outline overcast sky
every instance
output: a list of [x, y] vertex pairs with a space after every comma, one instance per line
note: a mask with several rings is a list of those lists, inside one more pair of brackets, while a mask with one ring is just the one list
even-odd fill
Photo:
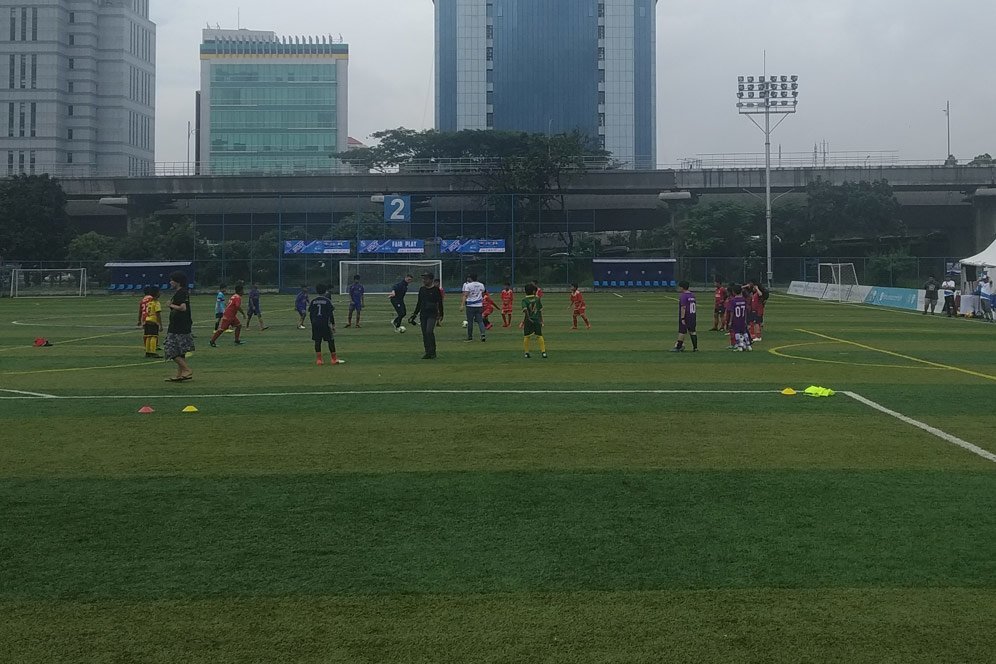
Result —
[[[946, 149], [945, 101], [951, 101], [952, 152], [963, 161], [983, 152], [996, 153], [996, 76], [992, 68], [996, 0], [659, 0], [657, 20], [658, 108], [658, 161], [667, 165], [695, 155], [763, 151], [763, 135], [735, 111], [737, 75], [761, 73], [762, 51], [767, 48], [769, 74], [799, 74], [801, 86], [799, 112], [786, 120], [774, 135], [773, 144], [786, 152], [811, 152], [815, 143], [827, 141], [832, 151], [898, 151], [901, 160], [943, 160]], [[379, 128], [431, 128], [433, 121], [433, 5], [431, 0], [212, 0], [154, 0], [151, 9], [158, 36], [157, 162], [186, 160], [187, 121], [193, 122], [194, 92], [199, 83], [198, 45], [205, 24], [275, 31], [279, 34], [341, 34], [350, 47], [349, 134], [363, 141]]]

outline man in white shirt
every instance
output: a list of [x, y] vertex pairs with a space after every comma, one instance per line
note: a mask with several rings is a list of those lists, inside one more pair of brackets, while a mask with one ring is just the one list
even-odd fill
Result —
[[947, 314], [948, 317], [953, 317], [957, 315], [955, 304], [955, 291], [956, 285], [951, 275], [947, 275], [941, 285], [944, 297], [944, 303], [942, 312]]
[[473, 330], [475, 323], [478, 325], [482, 342], [486, 341], [485, 330], [485, 324], [482, 316], [485, 287], [482, 283], [478, 281], [477, 275], [472, 273], [462, 288], [462, 306], [466, 312], [467, 342], [473, 341]]
[[993, 287], [992, 282], [988, 274], [983, 274], [979, 284], [980, 292], [980, 300], [981, 310], [984, 320], [992, 323], [994, 319], [993, 314], [992, 303]]

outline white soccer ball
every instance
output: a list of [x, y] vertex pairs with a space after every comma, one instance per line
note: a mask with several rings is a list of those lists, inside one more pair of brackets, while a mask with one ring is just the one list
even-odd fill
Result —
[[400, 333], [405, 333], [407, 329], [405, 326], [400, 326], [398, 329]]
[[467, 328], [468, 326], [468, 322], [465, 320], [463, 320], [462, 323], [462, 327]]

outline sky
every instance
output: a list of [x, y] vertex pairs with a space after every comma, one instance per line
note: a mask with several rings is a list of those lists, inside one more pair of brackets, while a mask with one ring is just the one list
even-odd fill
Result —
[[[862, 153], [905, 161], [942, 161], [946, 155], [947, 121], [943, 108], [950, 100], [951, 150], [962, 162], [984, 152], [996, 154], [996, 76], [992, 68], [992, 26], [996, 25], [996, 1], [984, 0], [659, 0], [657, 14], [657, 107], [658, 163], [672, 166], [695, 156], [763, 152], [763, 134], [735, 109], [737, 75], [761, 74], [766, 50], [768, 74], [798, 74], [800, 86], [799, 110], [773, 132], [773, 151], [811, 154], [816, 144], [827, 144], [832, 152]], [[433, 123], [433, 5], [431, 0], [291, 0], [285, 4], [268, 0], [154, 0], [150, 11], [157, 28], [157, 162], [185, 162], [188, 123], [194, 121], [194, 92], [199, 84], [198, 48], [203, 27], [274, 30], [281, 35], [341, 34], [350, 47], [349, 98], [349, 134], [367, 143], [372, 132], [392, 127], [431, 128]]]

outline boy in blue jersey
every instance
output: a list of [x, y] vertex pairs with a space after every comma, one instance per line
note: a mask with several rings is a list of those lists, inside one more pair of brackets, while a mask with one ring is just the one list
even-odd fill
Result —
[[315, 351], [317, 356], [316, 365], [323, 366], [322, 342], [327, 342], [331, 355], [331, 365], [344, 363], [337, 358], [334, 336], [335, 328], [334, 307], [328, 295], [328, 287], [319, 283], [316, 287], [317, 296], [309, 302], [308, 311], [312, 327], [312, 338], [315, 344]]
[[253, 283], [248, 294], [248, 298], [249, 302], [247, 310], [246, 327], [248, 328], [254, 315], [258, 318], [259, 326], [259, 331], [263, 331], [269, 328], [264, 325], [261, 312], [260, 299], [260, 291], [257, 283]]
[[360, 319], [361, 313], [364, 303], [364, 295], [365, 291], [364, 287], [360, 282], [360, 275], [355, 275], [353, 281], [348, 290], [350, 301], [346, 328], [352, 327], [352, 317], [355, 310], [356, 316], [356, 328], [361, 328]]
[[308, 314], [309, 306], [308, 288], [306, 285], [302, 285], [299, 293], [297, 294], [295, 302], [295, 308], [300, 318], [299, 322], [298, 329], [305, 329], [304, 321]]
[[217, 292], [216, 297], [215, 313], [216, 321], [214, 327], [215, 332], [218, 329], [226, 307], [227, 293], [227, 289], [226, 284], [221, 283]]

